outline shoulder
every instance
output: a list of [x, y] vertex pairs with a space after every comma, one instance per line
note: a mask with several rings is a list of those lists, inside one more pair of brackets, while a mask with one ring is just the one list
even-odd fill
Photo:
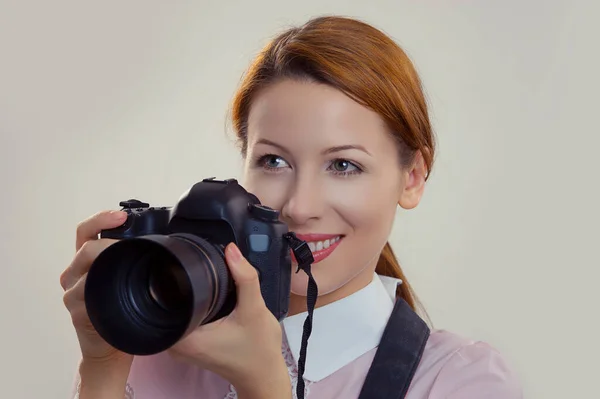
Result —
[[416, 390], [421, 392], [428, 391], [428, 398], [449, 398], [485, 397], [492, 399], [519, 399], [523, 397], [521, 385], [519, 378], [508, 362], [498, 350], [486, 342], [472, 340], [454, 333], [444, 330], [434, 330], [431, 334], [414, 380]]

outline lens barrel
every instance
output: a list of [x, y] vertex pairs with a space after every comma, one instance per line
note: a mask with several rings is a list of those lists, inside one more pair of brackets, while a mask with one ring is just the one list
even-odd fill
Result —
[[96, 258], [87, 275], [85, 289], [85, 303], [91, 323], [102, 338], [118, 350], [135, 355], [150, 355], [166, 350], [199, 326], [213, 320], [222, 310], [233, 290], [233, 284], [222, 253], [217, 247], [200, 237], [189, 234], [172, 234], [168, 235], [150, 235], [124, 239], [111, 245]]

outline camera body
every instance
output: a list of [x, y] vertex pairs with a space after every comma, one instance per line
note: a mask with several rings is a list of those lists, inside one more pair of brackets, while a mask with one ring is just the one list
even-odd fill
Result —
[[[129, 214], [124, 224], [116, 228], [102, 231], [100, 237], [120, 240], [148, 235], [190, 234], [202, 238], [215, 246], [222, 256], [225, 247], [232, 241], [236, 244], [243, 255], [258, 272], [262, 296], [267, 307], [279, 321], [287, 315], [289, 303], [291, 276], [291, 263], [290, 248], [283, 237], [288, 231], [287, 225], [279, 221], [279, 212], [261, 204], [256, 196], [248, 192], [234, 179], [218, 180], [212, 176], [195, 184], [182, 195], [174, 207], [152, 207], [147, 203], [136, 200], [121, 201], [120, 206]], [[210, 321], [223, 317], [231, 311], [235, 305], [235, 289], [231, 289], [223, 307]]]

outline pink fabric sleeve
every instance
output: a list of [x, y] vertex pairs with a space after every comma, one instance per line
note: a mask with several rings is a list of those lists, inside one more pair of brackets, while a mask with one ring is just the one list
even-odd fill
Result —
[[462, 347], [455, 352], [441, 369], [434, 382], [428, 399], [460, 399], [475, 398], [498, 399], [522, 399], [523, 395], [520, 381], [516, 374], [509, 366], [499, 352], [489, 345], [483, 342], [478, 342]]

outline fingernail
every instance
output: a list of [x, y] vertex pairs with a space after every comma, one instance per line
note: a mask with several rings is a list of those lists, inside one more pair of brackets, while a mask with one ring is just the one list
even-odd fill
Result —
[[125, 218], [126, 214], [126, 213], [122, 211], [118, 211], [114, 210], [116, 211], [111, 211], [110, 214], [113, 217], [118, 220]]
[[240, 260], [242, 256], [242, 255], [239, 249], [235, 243], [230, 243], [228, 247], [229, 257], [230, 255], [231, 260], [235, 261], [236, 262]]

